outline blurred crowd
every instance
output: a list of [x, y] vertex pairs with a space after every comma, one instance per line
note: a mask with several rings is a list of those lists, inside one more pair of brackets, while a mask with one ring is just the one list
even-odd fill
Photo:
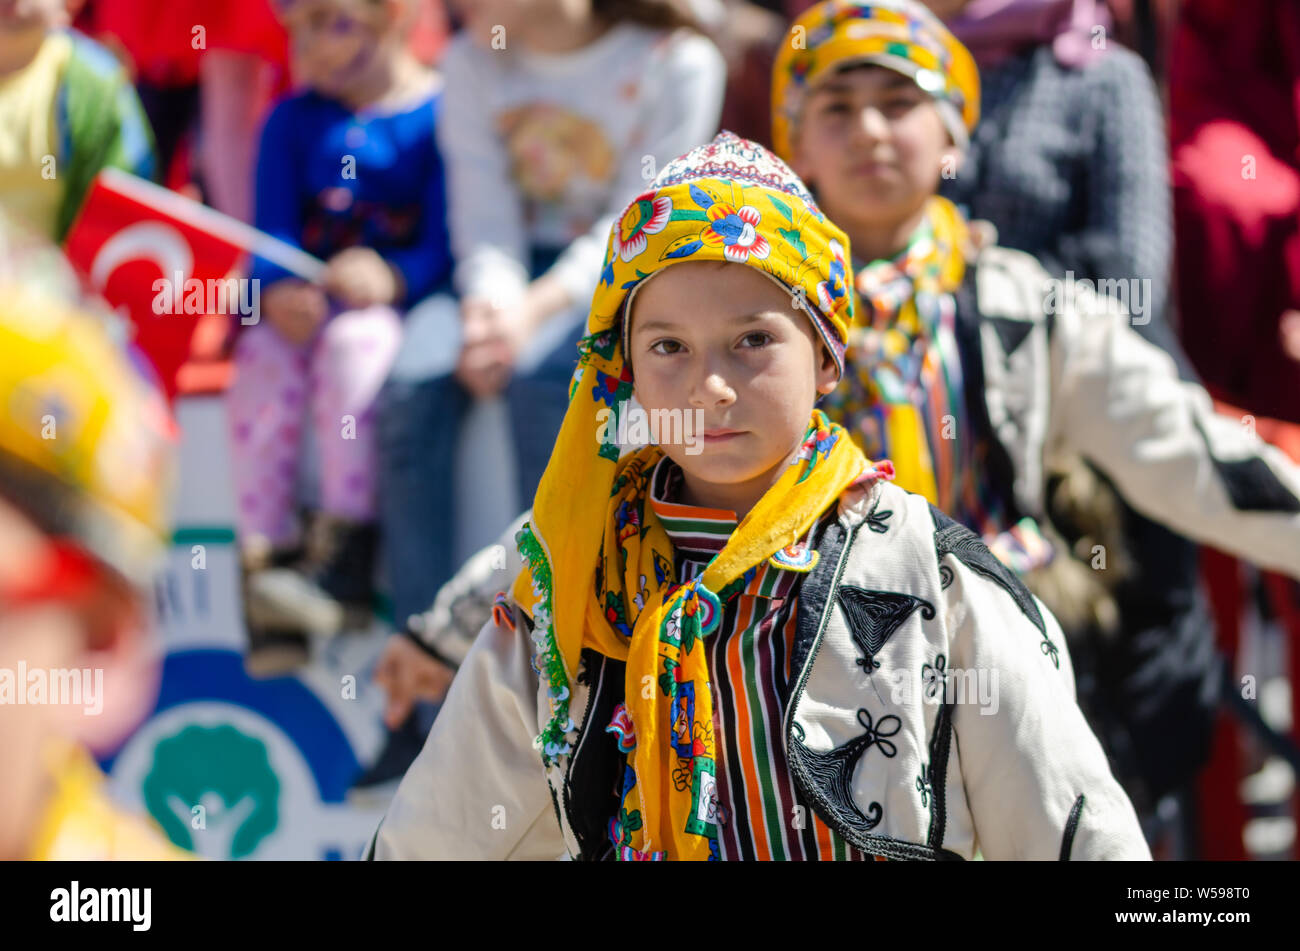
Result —
[[[611, 230], [663, 166], [726, 129], [785, 153], [774, 117], [773, 65], [804, 0], [0, 0], [0, 215], [53, 242], [64, 241], [97, 172], [111, 166], [157, 181], [323, 261], [315, 280], [258, 257], [246, 277], [260, 281], [260, 321], [194, 342], [194, 359], [231, 365], [225, 394], [251, 674], [281, 676], [307, 663], [313, 638], [366, 627], [377, 610], [397, 629], [377, 672], [389, 695], [390, 745], [366, 783], [394, 779], [414, 757], [460, 657], [429, 627], [482, 624], [430, 609], [461, 567], [509, 531], [532, 502], [568, 406], [568, 387]], [[1125, 288], [1134, 328], [1219, 401], [1221, 411], [1285, 442], [1300, 422], [1300, 6], [1269, 0], [925, 0], [976, 58], [979, 120], [938, 190], [971, 223], [975, 241], [1029, 253], [1056, 279]], [[935, 454], [925, 463], [935, 502], [973, 525], [1055, 611], [1070, 637], [1080, 701], [1140, 815], [1151, 819], [1169, 796], [1192, 808], [1194, 784], [1209, 755], [1223, 679], [1194, 533], [1127, 497], [1102, 451], [1043, 481], [1043, 514], [1027, 522], [981, 496], [984, 480]], [[834, 410], [856, 420], [860, 401], [889, 404], [888, 387], [865, 378]], [[895, 258], [899, 243], [851, 248], [861, 266]], [[870, 455], [899, 448], [864, 424], [854, 431]], [[1088, 569], [1100, 544], [1115, 570]], [[7, 602], [5, 549], [0, 546], [0, 605]], [[868, 312], [884, 302], [860, 284]], [[0, 858], [15, 847], [0, 824]]]

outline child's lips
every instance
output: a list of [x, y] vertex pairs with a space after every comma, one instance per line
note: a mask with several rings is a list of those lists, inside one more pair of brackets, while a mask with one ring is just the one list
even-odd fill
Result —
[[852, 174], [865, 177], [884, 177], [892, 174], [897, 170], [892, 162], [869, 160], [854, 164], [849, 168]]
[[706, 429], [703, 434], [704, 442], [714, 444], [729, 441], [734, 438], [743, 434], [743, 431], [725, 428]]

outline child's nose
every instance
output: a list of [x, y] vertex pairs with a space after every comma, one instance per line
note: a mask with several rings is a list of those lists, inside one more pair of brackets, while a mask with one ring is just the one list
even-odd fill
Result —
[[868, 106], [860, 111], [858, 121], [855, 125], [855, 133], [868, 141], [876, 141], [888, 138], [890, 133], [890, 128], [888, 120], [881, 110], [873, 106]]
[[692, 405], [707, 408], [734, 402], [736, 395], [734, 390], [723, 375], [715, 371], [707, 372], [692, 389], [691, 398]]

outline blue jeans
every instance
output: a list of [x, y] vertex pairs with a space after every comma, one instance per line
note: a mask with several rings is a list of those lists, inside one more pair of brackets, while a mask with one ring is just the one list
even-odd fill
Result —
[[[473, 398], [450, 373], [443, 373], [425, 378], [389, 377], [378, 400], [379, 486], [384, 555], [392, 596], [394, 621], [400, 628], [412, 614], [428, 610], [438, 591], [460, 567], [455, 562], [454, 454], [463, 420]], [[509, 411], [517, 473], [518, 492], [524, 506], [530, 505], [552, 450], [568, 406], [568, 388], [577, 358], [577, 342], [586, 324], [577, 324], [568, 338], [553, 348], [532, 372], [514, 375], [503, 394]]]

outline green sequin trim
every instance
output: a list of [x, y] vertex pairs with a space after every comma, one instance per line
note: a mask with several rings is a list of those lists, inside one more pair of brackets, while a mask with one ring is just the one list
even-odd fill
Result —
[[533, 610], [534, 631], [533, 638], [537, 650], [534, 665], [540, 675], [544, 677], [549, 687], [551, 710], [551, 719], [533, 743], [541, 752], [544, 765], [553, 766], [560, 757], [572, 751], [567, 735], [574, 727], [570, 718], [570, 684], [562, 655], [556, 642], [553, 618], [553, 578], [546, 554], [530, 523], [526, 523], [515, 537], [520, 553], [531, 574], [534, 594], [538, 597]]

